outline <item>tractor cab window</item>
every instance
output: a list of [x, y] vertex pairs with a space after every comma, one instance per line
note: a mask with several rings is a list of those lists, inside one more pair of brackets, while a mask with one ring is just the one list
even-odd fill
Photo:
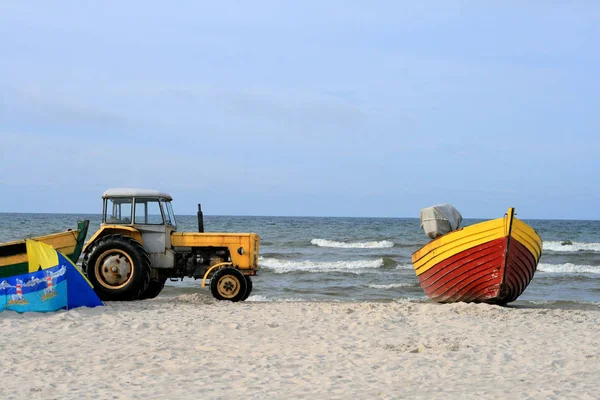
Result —
[[104, 212], [105, 218], [104, 222], [110, 224], [131, 224], [132, 208], [132, 199], [113, 198], [115, 199], [107, 199], [105, 203], [105, 208]]
[[162, 203], [165, 217], [166, 223], [175, 227], [176, 227], [176, 223], [175, 218], [170, 201], [163, 201]]
[[136, 198], [135, 203], [135, 215], [134, 224], [160, 225], [164, 224], [163, 218], [159, 201], [158, 199], [148, 199]]

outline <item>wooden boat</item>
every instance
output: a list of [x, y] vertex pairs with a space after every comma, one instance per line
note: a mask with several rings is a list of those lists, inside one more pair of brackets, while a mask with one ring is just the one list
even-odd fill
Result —
[[529, 284], [536, 270], [542, 251], [542, 240], [535, 230], [515, 217], [513, 208], [509, 208], [508, 213], [502, 218], [486, 221], [453, 231], [433, 240], [411, 255], [413, 264], [420, 284], [428, 297], [434, 301], [443, 303], [458, 302], [482, 302], [496, 304], [505, 304], [516, 300]]
[[[32, 238], [33, 239], [51, 245], [54, 249], [58, 250], [76, 264], [83, 248], [89, 224], [89, 220], [78, 221], [77, 229], [58, 233]], [[0, 278], [17, 275], [26, 274], [34, 271], [29, 271], [28, 261], [25, 240], [20, 240], [0, 244]]]

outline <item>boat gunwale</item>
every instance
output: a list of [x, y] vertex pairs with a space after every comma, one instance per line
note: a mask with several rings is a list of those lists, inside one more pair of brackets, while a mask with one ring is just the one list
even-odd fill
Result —
[[66, 236], [75, 234], [76, 239], [79, 234], [80, 230], [78, 229], [69, 229], [69, 230], [48, 234], [41, 236], [30, 237], [18, 240], [7, 242], [0, 243], [0, 247], [15, 245], [24, 244], [26, 240], [31, 240], [42, 241], [45, 239], [54, 238], [62, 236]]

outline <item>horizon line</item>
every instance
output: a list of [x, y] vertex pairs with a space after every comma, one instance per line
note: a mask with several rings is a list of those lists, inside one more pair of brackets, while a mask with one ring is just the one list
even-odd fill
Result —
[[[218, 217], [254, 217], [277, 218], [341, 218], [388, 219], [420, 219], [420, 217], [381, 216], [336, 216], [314, 215], [260, 215], [238, 214], [209, 214], [203, 213], [203, 216]], [[89, 215], [100, 216], [100, 213], [76, 212], [65, 213], [63, 212], [20, 212], [0, 211], [0, 214], [39, 214], [62, 215]], [[559, 218], [518, 218], [522, 220], [542, 220], [565, 221], [600, 221], [600, 219]], [[490, 220], [499, 218], [502, 216], [492, 217], [467, 217], [463, 216], [463, 219]], [[175, 217], [196, 217], [198, 214], [175, 214]]]

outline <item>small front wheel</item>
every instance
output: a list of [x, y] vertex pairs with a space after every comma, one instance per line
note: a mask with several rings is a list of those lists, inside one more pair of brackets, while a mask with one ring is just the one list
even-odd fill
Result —
[[217, 271], [211, 278], [210, 286], [211, 292], [216, 299], [221, 300], [228, 300], [233, 302], [237, 302], [243, 299], [246, 293], [247, 287], [247, 283], [243, 274], [238, 270], [234, 268], [224, 268]]

